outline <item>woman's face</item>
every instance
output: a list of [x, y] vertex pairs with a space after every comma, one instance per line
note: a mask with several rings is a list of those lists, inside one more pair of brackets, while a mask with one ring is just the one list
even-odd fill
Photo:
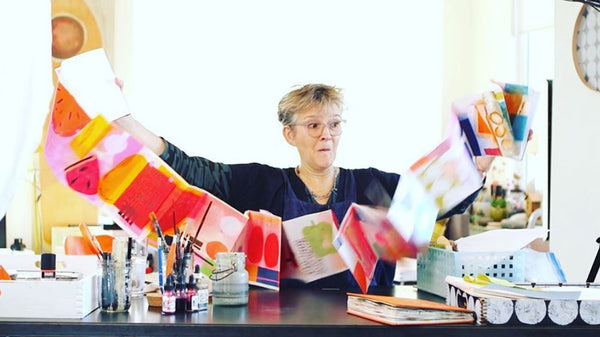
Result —
[[296, 115], [295, 122], [290, 125], [284, 127], [284, 135], [287, 141], [298, 149], [302, 166], [308, 165], [312, 170], [323, 170], [332, 166], [336, 157], [337, 147], [341, 134], [334, 130], [341, 131], [342, 118], [340, 109], [334, 108], [327, 109], [315, 108]]

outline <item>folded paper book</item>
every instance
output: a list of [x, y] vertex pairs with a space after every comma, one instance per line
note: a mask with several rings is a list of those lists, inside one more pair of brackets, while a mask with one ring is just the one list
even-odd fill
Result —
[[239, 250], [246, 252], [247, 256], [246, 263], [246, 269], [249, 274], [249, 283], [272, 289], [279, 289], [280, 274], [282, 227], [281, 218], [274, 215], [266, 211], [246, 211], [245, 214], [249, 220], [245, 230], [245, 234], [242, 236], [244, 244]]
[[528, 136], [531, 126], [539, 93], [526, 86], [515, 84], [498, 83], [490, 90], [480, 93], [467, 96], [453, 102], [452, 109], [458, 118], [461, 127], [463, 131], [465, 140], [473, 156], [503, 156], [522, 160], [525, 150]]
[[[279, 283], [279, 254], [272, 254], [273, 249], [278, 249], [281, 237], [281, 222], [278, 217], [265, 213], [245, 215], [211, 194], [188, 183], [158, 156], [116, 124], [106, 120], [101, 113], [124, 115], [127, 111], [121, 91], [114, 82], [114, 76], [103, 51], [96, 50], [73, 57], [57, 70], [58, 80], [43, 150], [51, 170], [60, 182], [68, 186], [100, 209], [130, 235], [136, 238], [148, 237], [150, 243], [155, 243], [157, 235], [149, 215], [155, 213], [162, 233], [172, 235], [176, 232], [183, 233], [180, 243], [184, 244], [191, 243], [195, 259], [194, 265], [198, 264], [206, 275], [211, 273], [217, 253], [245, 249], [251, 259], [246, 264], [255, 284], [278, 289]], [[245, 240], [257, 238], [251, 234], [259, 232], [258, 228], [267, 234], [264, 249], [258, 251]], [[103, 66], [86, 67], [86, 77], [75, 71], [70, 71], [71, 67], [77, 68], [80, 61], [86, 64], [99, 64]], [[96, 88], [102, 99], [96, 99], [92, 88]], [[270, 255], [258, 257], [264, 253]]]
[[334, 239], [334, 244], [362, 290], [366, 292], [373, 278], [377, 260], [381, 259], [393, 262], [405, 256], [414, 257], [419, 247], [429, 244], [437, 217], [451, 210], [473, 193], [481, 186], [481, 178], [476, 170], [460, 136], [458, 123], [450, 124], [447, 137], [432, 151], [418, 160], [402, 175], [388, 209], [352, 204], [341, 223], [338, 236]]

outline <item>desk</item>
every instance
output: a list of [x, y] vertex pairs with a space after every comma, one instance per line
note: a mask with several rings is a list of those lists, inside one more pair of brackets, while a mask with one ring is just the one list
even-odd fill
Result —
[[158, 308], [148, 307], [145, 299], [135, 300], [129, 313], [111, 314], [101, 312], [97, 310], [81, 320], [15, 319], [0, 319], [0, 336], [176, 336], [181, 337], [224, 336], [249, 336], [253, 337], [272, 336], [305, 336], [309, 337], [330, 336], [350, 337], [355, 336], [381, 337], [386, 336], [434, 336], [438, 337], [461, 336], [512, 336], [597, 336], [600, 332], [600, 326], [579, 326], [563, 327], [554, 325], [550, 326], [484, 326], [466, 325], [390, 327], [349, 315], [345, 312], [347, 296], [343, 292], [328, 290], [285, 290], [280, 293], [264, 290], [253, 289], [250, 293], [248, 307], [209, 307], [208, 312], [162, 316]]

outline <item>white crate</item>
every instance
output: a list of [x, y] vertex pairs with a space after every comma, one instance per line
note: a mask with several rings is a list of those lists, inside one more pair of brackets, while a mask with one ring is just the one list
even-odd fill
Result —
[[445, 279], [447, 275], [460, 277], [467, 275], [475, 276], [481, 274], [503, 279], [513, 282], [524, 282], [525, 278], [525, 254], [523, 251], [507, 252], [455, 252], [433, 247], [429, 247], [427, 253], [423, 254], [418, 254], [417, 263], [417, 288], [437, 295], [445, 298], [447, 294], [447, 286]]
[[[81, 273], [82, 277], [75, 280], [47, 279], [19, 280], [0, 280], [0, 318], [58, 318], [79, 319], [84, 317], [99, 307], [99, 277], [97, 273], [98, 259], [92, 255], [88, 256], [57, 256], [57, 272], [69, 271]], [[0, 256], [0, 264], [9, 271], [22, 270], [39, 272], [39, 255], [15, 255], [13, 256]]]

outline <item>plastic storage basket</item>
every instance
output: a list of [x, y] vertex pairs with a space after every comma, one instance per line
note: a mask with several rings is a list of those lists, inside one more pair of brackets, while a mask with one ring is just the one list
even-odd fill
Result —
[[490, 276], [507, 280], [513, 282], [524, 282], [525, 276], [525, 254], [523, 251], [507, 252], [455, 252], [433, 247], [430, 247], [427, 252], [418, 254], [417, 261], [417, 285], [418, 289], [432, 293], [442, 297], [446, 297], [448, 287], [445, 281], [446, 275], [461, 277], [465, 275], [470, 275], [485, 274]]

